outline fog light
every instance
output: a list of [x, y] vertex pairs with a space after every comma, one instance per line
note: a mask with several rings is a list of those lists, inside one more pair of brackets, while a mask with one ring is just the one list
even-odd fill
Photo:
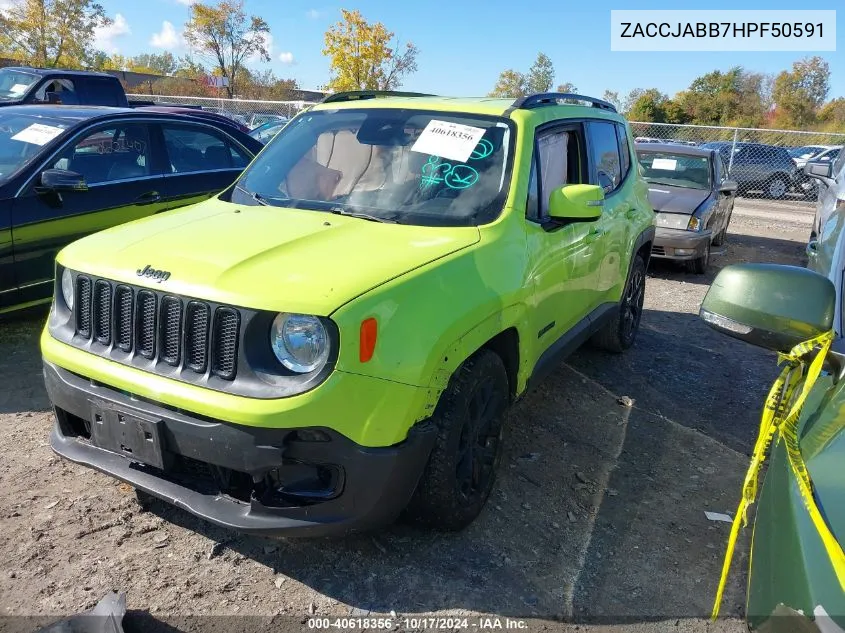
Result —
[[337, 497], [340, 493], [343, 483], [343, 475], [339, 466], [323, 464], [310, 464], [286, 459], [284, 465], [269, 472], [265, 481], [268, 486], [270, 496], [263, 499], [263, 503], [267, 505], [275, 505], [284, 498], [293, 499], [306, 503], [324, 501]]

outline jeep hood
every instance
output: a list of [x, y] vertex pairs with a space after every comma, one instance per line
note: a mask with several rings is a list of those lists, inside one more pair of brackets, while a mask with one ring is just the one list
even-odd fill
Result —
[[649, 193], [649, 200], [655, 212], [662, 213], [672, 213], [692, 215], [702, 202], [712, 194], [709, 190], [702, 190], [680, 187], [648, 183]]
[[[326, 315], [367, 291], [405, 273], [480, 241], [477, 227], [442, 228], [381, 223], [316, 211], [273, 207], [235, 205], [213, 199], [203, 203], [115, 227], [74, 242], [60, 253], [58, 260], [65, 267], [114, 280], [241, 307]], [[171, 274], [161, 282], [136, 274], [147, 266]]]

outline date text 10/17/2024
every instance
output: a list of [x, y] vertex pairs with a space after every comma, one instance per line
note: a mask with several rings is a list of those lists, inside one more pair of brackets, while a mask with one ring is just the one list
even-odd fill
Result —
[[353, 617], [333, 618], [325, 617], [309, 618], [307, 623], [308, 629], [319, 630], [338, 630], [343, 631], [366, 630], [393, 630], [398, 624], [400, 628], [420, 631], [425, 630], [520, 630], [527, 629], [527, 624], [524, 620], [504, 617], [488, 616], [464, 617], [404, 616], [395, 617]]

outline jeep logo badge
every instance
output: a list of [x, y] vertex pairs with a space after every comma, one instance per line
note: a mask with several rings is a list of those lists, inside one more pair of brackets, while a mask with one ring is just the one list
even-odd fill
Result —
[[144, 277], [152, 279], [159, 283], [170, 278], [170, 272], [162, 270], [153, 269], [150, 265], [146, 265], [143, 269], [137, 269], [136, 274], [140, 277]]

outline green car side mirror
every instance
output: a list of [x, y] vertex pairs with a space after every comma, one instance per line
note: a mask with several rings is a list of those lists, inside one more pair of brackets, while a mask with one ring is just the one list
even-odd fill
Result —
[[833, 284], [824, 276], [804, 268], [772, 264], [736, 264], [724, 268], [717, 276], [703, 300], [699, 315], [710, 327], [730, 336], [770, 350], [787, 352], [796, 344], [831, 330], [835, 311], [836, 292]]
[[550, 193], [548, 213], [550, 217], [557, 220], [597, 220], [601, 215], [605, 196], [602, 188], [598, 185], [580, 184], [572, 184], [555, 189]]

